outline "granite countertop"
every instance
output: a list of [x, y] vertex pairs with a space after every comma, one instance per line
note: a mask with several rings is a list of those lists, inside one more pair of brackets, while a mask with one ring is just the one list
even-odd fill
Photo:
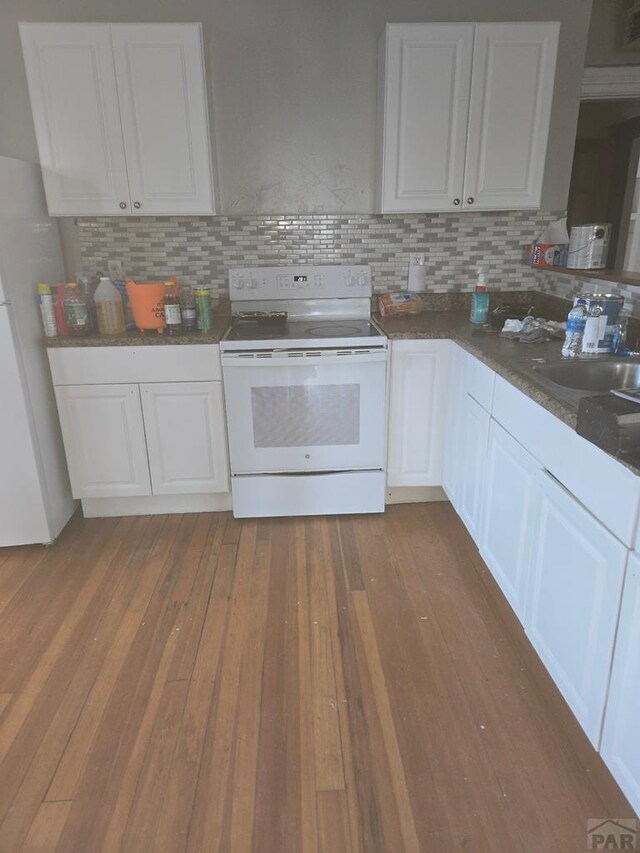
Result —
[[[468, 311], [426, 311], [419, 315], [389, 318], [376, 315], [375, 319], [390, 339], [449, 339], [454, 341], [540, 405], [575, 430], [577, 421], [578, 395], [567, 394], [574, 399], [564, 399], [563, 391], [552, 386], [537, 371], [538, 366], [564, 362], [561, 353], [562, 340], [534, 343], [524, 343], [500, 337], [499, 330], [493, 330], [487, 327], [475, 327], [470, 324]], [[610, 454], [626, 467], [640, 476], [640, 453], [635, 452]]]
[[451, 339], [475, 356], [501, 376], [570, 426], [575, 430], [577, 415], [577, 405], [560, 399], [546, 386], [544, 378], [536, 374], [536, 366], [543, 362], [549, 364], [562, 361], [560, 340], [537, 343], [521, 343], [501, 337], [498, 330], [493, 330], [487, 327], [475, 327], [470, 324], [468, 311], [427, 311], [418, 315], [392, 318], [376, 316], [376, 320], [390, 339]]
[[160, 334], [156, 331], [150, 330], [142, 333], [137, 330], [120, 335], [96, 335], [74, 337], [74, 336], [50, 338], [44, 339], [45, 346], [49, 348], [70, 347], [92, 347], [186, 345], [218, 344], [231, 323], [230, 315], [214, 315], [212, 331], [208, 333], [195, 332], [176, 335]]

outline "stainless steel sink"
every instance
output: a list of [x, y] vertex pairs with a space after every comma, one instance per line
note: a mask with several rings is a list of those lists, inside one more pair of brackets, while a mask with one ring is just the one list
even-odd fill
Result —
[[559, 386], [575, 391], [595, 393], [605, 393], [613, 389], [633, 388], [640, 387], [640, 359], [618, 359], [574, 361], [564, 363], [540, 366], [535, 371], [547, 380]]

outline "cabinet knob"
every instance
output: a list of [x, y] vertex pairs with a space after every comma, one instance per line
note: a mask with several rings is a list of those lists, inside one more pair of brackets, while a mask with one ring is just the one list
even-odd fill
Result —
[[122, 201], [124, 202], [120, 202], [119, 207], [122, 209], [126, 209], [127, 207], [127, 206], [126, 202]]
[[460, 205], [461, 201], [460, 198], [454, 198], [453, 200], [453, 204], [457, 206]]
[[474, 202], [474, 197], [471, 197], [471, 196], [467, 198], [467, 203], [469, 204], [473, 204]]
[[133, 203], [133, 207], [137, 209], [140, 209], [142, 205], [141, 204], [141, 203], [137, 201]]

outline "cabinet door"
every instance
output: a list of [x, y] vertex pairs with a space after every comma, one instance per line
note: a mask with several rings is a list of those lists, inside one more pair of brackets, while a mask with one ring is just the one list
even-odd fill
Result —
[[111, 214], [129, 212], [129, 194], [109, 26], [105, 24], [20, 24], [20, 31], [40, 159], [49, 213], [56, 215]]
[[628, 551], [563, 488], [544, 470], [536, 477], [540, 493], [540, 513], [533, 553], [530, 587], [525, 620], [526, 632], [555, 682], [594, 746], [598, 748], [626, 560]]
[[179, 382], [171, 383], [143, 384], [141, 390], [152, 483], [154, 494], [177, 494], [223, 492], [229, 491], [226, 433], [221, 382]]
[[540, 464], [513, 438], [492, 419], [489, 430], [482, 529], [480, 539], [480, 552], [505, 596], [520, 619], [524, 622], [524, 610], [531, 553], [532, 537], [537, 509], [535, 476], [540, 470]]
[[476, 24], [463, 203], [465, 207], [493, 209], [539, 208], [552, 102], [559, 29], [559, 23], [527, 23]]
[[55, 390], [73, 494], [74, 498], [84, 498], [151, 495], [151, 490], [139, 388], [134, 384], [113, 385], [79, 385], [57, 386]]
[[460, 513], [461, 473], [462, 469], [461, 446], [461, 423], [463, 412], [465, 369], [465, 363], [466, 355], [457, 344], [451, 342], [449, 356], [448, 385], [446, 412], [442, 482], [443, 489], [456, 511]]
[[116, 72], [133, 212], [143, 214], [179, 214], [214, 213], [209, 132], [201, 34], [201, 24], [116, 24], [111, 27]]
[[391, 24], [387, 26], [381, 61], [381, 149], [379, 153], [381, 189], [379, 206], [382, 212], [459, 210], [462, 194], [474, 24]]
[[467, 393], [462, 396], [459, 439], [460, 445], [460, 487], [457, 511], [475, 542], [479, 542], [479, 537], [485, 485], [486, 459], [490, 415]]
[[442, 465], [446, 402], [449, 343], [445, 341], [394, 341], [391, 350], [391, 377], [387, 482], [389, 486], [439, 486], [442, 482]]
[[603, 758], [636, 812], [640, 814], [640, 559], [637, 553], [632, 553], [629, 558], [620, 614], [608, 700], [606, 708], [601, 751]]

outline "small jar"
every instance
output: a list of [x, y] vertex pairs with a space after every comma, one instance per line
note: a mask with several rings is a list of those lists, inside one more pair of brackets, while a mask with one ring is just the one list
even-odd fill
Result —
[[209, 333], [212, 329], [212, 314], [210, 292], [208, 288], [195, 288], [194, 293], [196, 302], [197, 322], [197, 326], [198, 330], [204, 333]]

